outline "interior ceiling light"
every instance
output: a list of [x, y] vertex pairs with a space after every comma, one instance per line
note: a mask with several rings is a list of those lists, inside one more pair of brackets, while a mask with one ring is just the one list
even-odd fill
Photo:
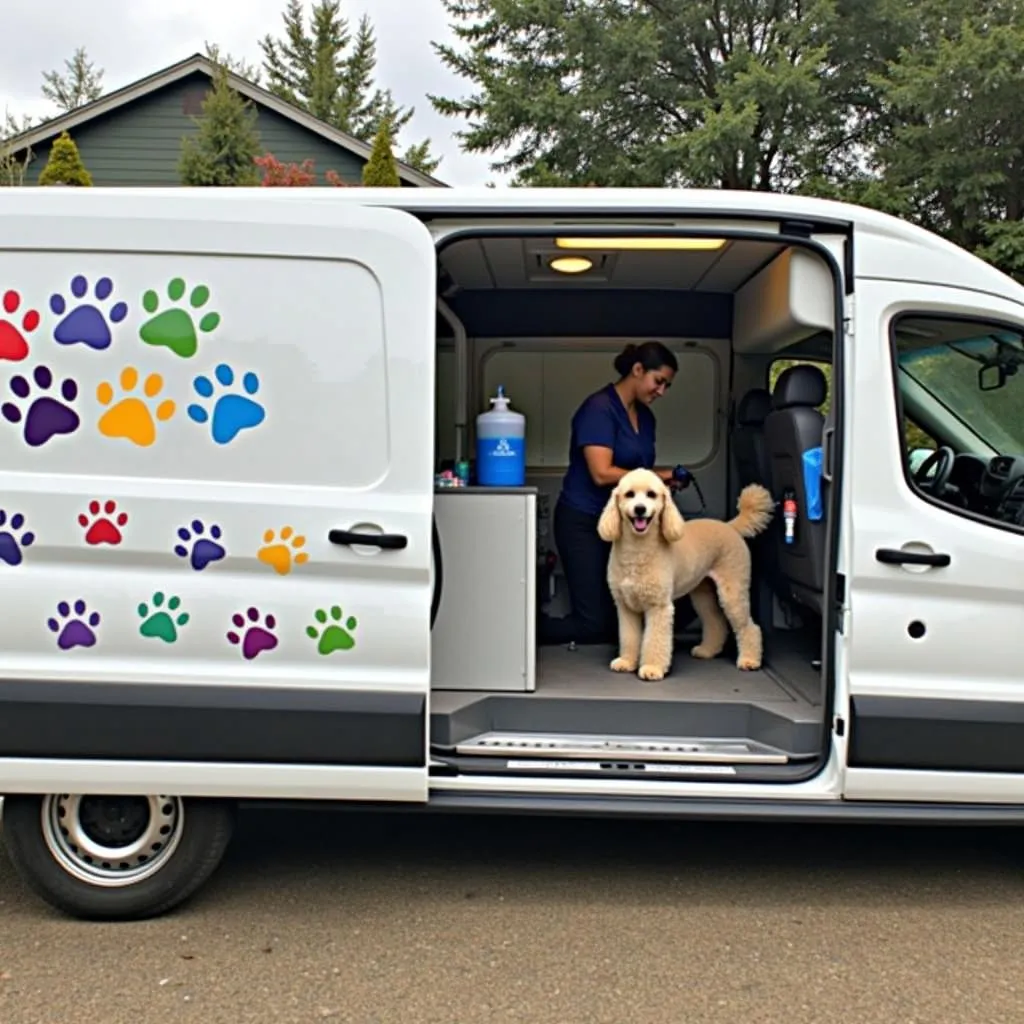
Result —
[[583, 273], [590, 270], [593, 266], [593, 261], [586, 257], [576, 256], [563, 256], [552, 259], [549, 263], [550, 268], [557, 272], [567, 274], [576, 274]]
[[718, 238], [644, 237], [563, 237], [555, 239], [556, 247], [563, 249], [586, 250], [638, 250], [661, 251], [674, 250], [707, 251], [717, 250], [725, 245], [725, 239]]

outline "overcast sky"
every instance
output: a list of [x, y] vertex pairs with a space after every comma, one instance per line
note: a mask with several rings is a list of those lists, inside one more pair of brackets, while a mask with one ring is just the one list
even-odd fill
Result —
[[[56, 113], [40, 92], [43, 71], [60, 68], [78, 46], [85, 46], [90, 59], [105, 70], [103, 86], [110, 92], [203, 50], [205, 41], [215, 42], [232, 55], [258, 64], [262, 55], [257, 41], [269, 32], [277, 39], [282, 33], [282, 0], [0, 0], [0, 108], [42, 119]], [[361, 14], [368, 14], [376, 29], [378, 44], [377, 84], [391, 88], [398, 102], [417, 110], [403, 142], [432, 138], [435, 152], [444, 157], [436, 175], [451, 185], [479, 185], [503, 179], [487, 169], [491, 157], [462, 154], [452, 134], [463, 123], [436, 115], [425, 95], [461, 96], [470, 90], [442, 65], [429, 43], [451, 39], [446, 13], [440, 0], [345, 0], [341, 8], [354, 26]]]

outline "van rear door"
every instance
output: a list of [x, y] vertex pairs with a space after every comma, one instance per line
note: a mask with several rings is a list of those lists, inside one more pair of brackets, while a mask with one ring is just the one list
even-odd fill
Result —
[[0, 634], [0, 793], [66, 791], [422, 801], [426, 800], [436, 252], [426, 228], [405, 212], [337, 203], [279, 201], [258, 190], [18, 191], [0, 195], [0, 267], [7, 357], [0, 364]]

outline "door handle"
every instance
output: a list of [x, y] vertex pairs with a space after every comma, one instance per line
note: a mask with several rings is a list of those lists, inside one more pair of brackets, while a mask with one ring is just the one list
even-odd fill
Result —
[[880, 548], [876, 550], [876, 560], [881, 563], [891, 565], [918, 565], [942, 568], [951, 565], [951, 556], [946, 553], [912, 552], [898, 549]]
[[374, 546], [387, 550], [404, 550], [408, 544], [408, 539], [405, 535], [397, 534], [371, 534], [335, 529], [331, 529], [328, 534], [329, 541], [333, 544], [344, 546], [352, 546], [357, 545]]

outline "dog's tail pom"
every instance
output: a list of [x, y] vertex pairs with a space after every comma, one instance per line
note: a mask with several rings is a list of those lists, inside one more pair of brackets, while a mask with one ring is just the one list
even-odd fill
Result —
[[769, 492], [762, 485], [750, 484], [741, 491], [737, 504], [739, 514], [728, 523], [744, 538], [751, 538], [763, 532], [771, 521], [774, 511], [774, 502]]

